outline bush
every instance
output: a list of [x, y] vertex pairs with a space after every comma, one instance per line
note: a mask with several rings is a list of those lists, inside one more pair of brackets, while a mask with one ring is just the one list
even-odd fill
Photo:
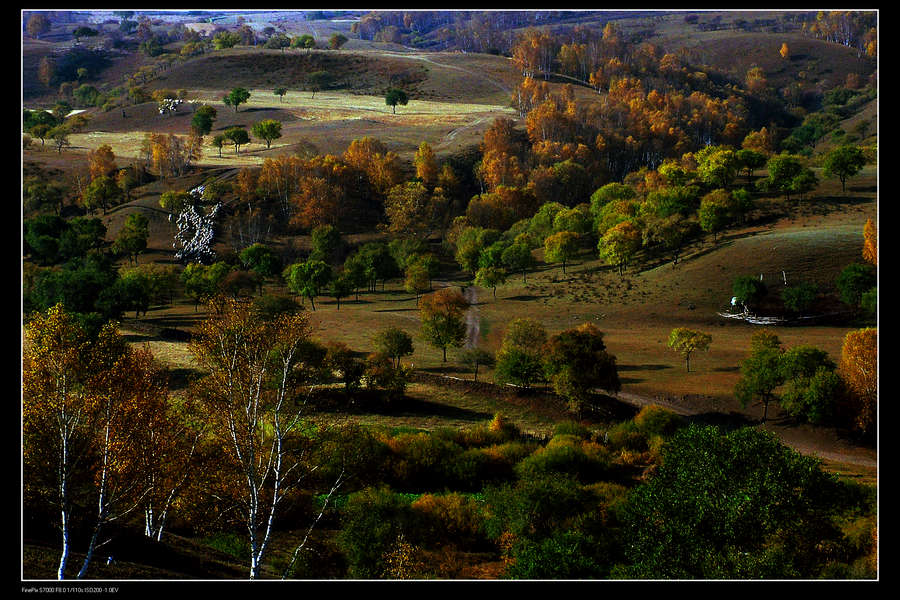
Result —
[[592, 537], [572, 532], [554, 532], [550, 537], [535, 541], [525, 539], [515, 544], [511, 552], [513, 560], [507, 569], [506, 576], [513, 579], [602, 579], [608, 575], [608, 563], [601, 546]]
[[435, 548], [447, 544], [470, 549], [482, 547], [488, 542], [484, 530], [484, 517], [478, 502], [471, 497], [454, 492], [444, 495], [424, 494], [410, 505], [416, 520], [414, 541], [424, 546]]
[[399, 434], [387, 442], [395, 454], [392, 469], [393, 484], [403, 489], [420, 491], [431, 490], [444, 490], [451, 484], [454, 477], [453, 469], [457, 459], [463, 451], [462, 447], [454, 442], [426, 433], [415, 433], [411, 434]]
[[458, 455], [448, 467], [448, 478], [447, 485], [455, 489], [468, 492], [480, 491], [486, 483], [498, 483], [512, 478], [513, 474], [512, 465], [495, 458], [490, 454], [478, 448], [471, 448]]
[[591, 432], [589, 428], [579, 423], [572, 421], [564, 421], [556, 424], [553, 431], [553, 436], [555, 437], [565, 435], [570, 435], [582, 439], [589, 439], [591, 436]]
[[555, 474], [564, 474], [572, 477], [582, 483], [596, 481], [608, 475], [611, 469], [612, 461], [607, 452], [599, 446], [593, 447], [589, 446], [587, 451], [577, 438], [571, 438], [565, 437], [555, 438], [545, 447], [539, 449], [516, 465], [515, 471], [522, 479], [532, 479]]
[[412, 516], [409, 499], [393, 492], [388, 488], [372, 489], [368, 488], [350, 496], [342, 510], [342, 518], [341, 529], [336, 538], [338, 546], [348, 562], [348, 576], [357, 579], [383, 578], [387, 565], [385, 558], [403, 531], [411, 530]]
[[517, 538], [537, 539], [550, 536], [561, 530], [566, 531], [582, 515], [596, 508], [594, 495], [583, 487], [571, 476], [553, 473], [542, 476], [521, 480], [516, 483], [487, 488], [484, 493], [486, 506], [485, 530], [490, 539], [497, 540], [511, 535]]
[[610, 450], [617, 451], [627, 450], [637, 452], [643, 452], [648, 450], [650, 446], [649, 437], [644, 431], [642, 431], [634, 421], [627, 421], [616, 425], [607, 431], [605, 439], [605, 443]]
[[643, 407], [633, 420], [635, 425], [640, 431], [649, 436], [655, 435], [664, 436], [668, 436], [674, 433], [680, 428], [687, 424], [683, 417], [669, 410], [656, 405]]

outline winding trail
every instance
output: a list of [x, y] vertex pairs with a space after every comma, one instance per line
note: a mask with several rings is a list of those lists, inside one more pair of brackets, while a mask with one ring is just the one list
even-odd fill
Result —
[[475, 286], [470, 286], [465, 289], [464, 296], [469, 305], [468, 309], [465, 316], [466, 324], [466, 341], [464, 347], [468, 349], [477, 347], [480, 335], [480, 319], [478, 305], [477, 290]]
[[[784, 443], [804, 455], [817, 457], [823, 460], [869, 468], [878, 469], [877, 450], [855, 445], [841, 438], [834, 432], [826, 428], [807, 428], [788, 425], [784, 421], [774, 418], [758, 426], [777, 436]], [[688, 418], [700, 416], [704, 411], [697, 410], [654, 397], [623, 391], [616, 393], [603, 390], [596, 390], [597, 392], [608, 395], [637, 408], [642, 408], [649, 405], [656, 405]], [[728, 419], [729, 415], [722, 413], [722, 419]]]

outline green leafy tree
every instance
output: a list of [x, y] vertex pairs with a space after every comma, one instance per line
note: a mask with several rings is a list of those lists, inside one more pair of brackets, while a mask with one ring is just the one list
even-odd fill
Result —
[[789, 414], [812, 423], [823, 424], [830, 422], [835, 414], [835, 409], [843, 391], [843, 383], [836, 371], [837, 364], [830, 359], [825, 351], [808, 345], [800, 345], [787, 350], [782, 354], [781, 365], [782, 375], [785, 381], [784, 389], [780, 397], [780, 405]]
[[294, 293], [309, 299], [315, 312], [315, 298], [320, 295], [321, 291], [333, 279], [333, 271], [330, 265], [322, 261], [316, 260], [309, 260], [302, 263], [296, 263], [288, 267], [283, 275], [289, 289]]
[[316, 44], [314, 37], [308, 34], [304, 34], [293, 38], [290, 43], [291, 48], [302, 49], [306, 49], [308, 55], [311, 49], [315, 48]]
[[239, 147], [250, 142], [250, 137], [246, 130], [241, 127], [231, 127], [224, 132], [224, 138], [232, 143], [235, 148], [235, 154], [239, 153]]
[[622, 513], [623, 534], [629, 542], [625, 549], [626, 566], [619, 576], [646, 579], [749, 579], [816, 578], [830, 558], [828, 548], [840, 541], [842, 534], [832, 519], [824, 517], [841, 509], [840, 485], [834, 476], [822, 470], [820, 460], [803, 456], [780, 442], [772, 433], [746, 427], [724, 434], [714, 427], [692, 425], [677, 431], [664, 448], [661, 465], [656, 475], [630, 495]]
[[348, 37], [338, 33], [334, 33], [329, 39], [328, 45], [330, 49], [335, 50], [339, 49], [348, 41]]
[[220, 292], [222, 283], [227, 275], [232, 271], [233, 267], [224, 262], [220, 261], [207, 266], [197, 263], [191, 263], [185, 266], [181, 276], [184, 286], [185, 294], [195, 302], [195, 311], [197, 311], [200, 303], [210, 300]]
[[690, 372], [690, 359], [692, 354], [696, 351], [707, 351], [712, 340], [712, 336], [703, 332], [693, 330], [681, 327], [673, 329], [670, 333], [668, 343], [668, 347], [678, 352], [684, 357], [686, 366], [686, 371]]
[[474, 275], [478, 268], [478, 262], [483, 250], [499, 239], [500, 235], [499, 231], [492, 229], [487, 229], [479, 227], [466, 227], [459, 234], [455, 242], [455, 252], [454, 257], [460, 267]]
[[263, 278], [273, 279], [278, 277], [282, 270], [282, 262], [280, 257], [275, 250], [260, 243], [256, 243], [246, 248], [240, 252], [239, 257], [244, 267], [257, 273]]
[[510, 321], [505, 332], [501, 347], [496, 356], [495, 377], [499, 383], [510, 383], [527, 388], [544, 379], [544, 369], [542, 349], [547, 340], [547, 332], [539, 321], [528, 318], [517, 318]]
[[784, 383], [784, 375], [781, 363], [784, 350], [778, 337], [763, 329], [752, 336], [750, 353], [741, 363], [740, 368], [741, 376], [735, 387], [735, 395], [743, 407], [755, 400], [761, 401], [764, 406], [763, 422], [766, 422], [769, 404], [776, 399], [775, 390]]
[[264, 47], [268, 49], [278, 49], [284, 52], [284, 49], [291, 45], [291, 40], [285, 33], [277, 33], [271, 36], [265, 43]]
[[595, 387], [617, 393], [621, 387], [616, 366], [616, 358], [606, 350], [602, 332], [591, 323], [586, 323], [574, 328], [563, 331], [551, 337], [542, 348], [544, 372], [557, 394], [566, 399], [570, 409], [577, 414], [581, 414]]
[[477, 381], [478, 372], [480, 366], [491, 366], [495, 364], [495, 358], [493, 354], [486, 350], [476, 347], [464, 349], [459, 355], [459, 362], [473, 369], [473, 380]]
[[780, 154], [770, 158], [767, 163], [767, 168], [768, 174], [766, 179], [762, 180], [761, 184], [770, 191], [783, 193], [788, 201], [790, 200], [790, 194], [792, 191], [792, 184], [795, 178], [799, 176], [805, 169], [804, 163], [802, 157], [788, 154]]
[[841, 181], [842, 187], [842, 192], [845, 192], [845, 185], [848, 178], [856, 175], [866, 165], [866, 160], [863, 152], [859, 147], [851, 146], [840, 146], [830, 151], [826, 156], [823, 165], [823, 172], [826, 177], [836, 177]]
[[756, 150], [748, 149], [742, 149], [735, 152], [735, 156], [737, 163], [738, 169], [746, 175], [748, 184], [751, 182], [752, 176], [754, 171], [763, 167], [766, 163], [766, 156], [762, 153]]
[[835, 282], [839, 292], [842, 302], [852, 307], [858, 307], [864, 294], [877, 284], [877, 270], [875, 266], [867, 263], [853, 263], [842, 269]]
[[449, 288], [443, 288], [423, 298], [420, 304], [421, 332], [424, 339], [430, 344], [443, 352], [442, 362], [446, 362], [446, 352], [449, 347], [461, 347], [466, 338], [466, 324], [464, 318], [465, 311], [469, 305], [462, 293], [455, 289]]
[[235, 87], [223, 98], [223, 103], [234, 108], [237, 113], [239, 105], [248, 101], [251, 95], [249, 91], [241, 87]]
[[420, 295], [430, 288], [431, 281], [427, 266], [420, 262], [410, 262], [406, 267], [405, 272], [404, 289], [408, 292], [415, 294], [416, 300], [416, 306], [418, 306]]
[[717, 188], [728, 188], [733, 182], [740, 168], [740, 164], [733, 150], [719, 146], [708, 146], [694, 154], [698, 165], [697, 174], [700, 179], [709, 186]]
[[795, 313], [802, 314], [811, 308], [818, 296], [818, 288], [815, 284], [808, 282], [799, 282], [783, 289], [781, 295], [784, 304], [787, 309]]
[[409, 98], [403, 90], [392, 88], [386, 92], [385, 99], [385, 104], [392, 107], [392, 114], [395, 114], [397, 105], [407, 106]]
[[716, 242], [718, 232], [724, 229], [731, 219], [732, 213], [732, 204], [730, 195], [725, 189], [720, 189], [706, 194], [701, 200], [698, 216], [700, 227], [705, 231], [714, 235], [714, 242]]
[[476, 273], [475, 280], [475, 284], [479, 286], [492, 289], [493, 298], [496, 300], [496, 287], [505, 283], [507, 276], [505, 270], [501, 268], [489, 267], [480, 267]]
[[191, 129], [201, 136], [209, 134], [212, 130], [213, 124], [217, 116], [217, 112], [214, 107], [207, 105], [203, 105], [196, 109], [193, 114], [191, 122]]
[[159, 204], [165, 210], [177, 214], [184, 210], [187, 206], [193, 202], [192, 196], [188, 193], [182, 190], [169, 190], [161, 193]]
[[548, 262], [558, 262], [562, 264], [562, 270], [565, 275], [566, 272], [566, 266], [569, 261], [576, 256], [580, 247], [580, 237], [577, 233], [570, 231], [562, 231], [551, 235], [544, 240], [544, 259]]
[[530, 247], [525, 243], [516, 242], [506, 247], [501, 254], [501, 262], [508, 271], [513, 272], [520, 272], [523, 277], [523, 283], [527, 283], [527, 271], [534, 268], [536, 264], [536, 260], [533, 255]]
[[221, 157], [222, 148], [226, 143], [227, 139], [224, 134], [219, 134], [214, 137], [212, 141], [212, 145], [218, 149], [218, 155], [220, 159]]
[[312, 230], [311, 235], [312, 251], [309, 257], [331, 263], [336, 257], [340, 251], [343, 243], [340, 232], [334, 225], [320, 225]]
[[642, 239], [641, 233], [637, 226], [630, 220], [625, 220], [611, 227], [603, 234], [598, 243], [598, 249], [600, 256], [616, 267], [620, 275], [624, 275], [629, 261], [640, 248]]
[[280, 102], [283, 102], [283, 98], [285, 94], [286, 96], [287, 91], [288, 91], [286, 87], [278, 87], [273, 90], [273, 94], [279, 96], [280, 100]]
[[337, 276], [332, 278], [330, 285], [330, 289], [331, 295], [335, 298], [337, 306], [337, 310], [340, 310], [341, 299], [349, 296], [353, 291], [354, 287], [353, 282], [347, 274], [342, 272]]
[[762, 280], [756, 277], [750, 276], [740, 276], [733, 281], [732, 289], [733, 295], [740, 303], [750, 308], [755, 308], [758, 304], [768, 293], [768, 288]]
[[212, 42], [214, 48], [218, 50], [231, 48], [240, 43], [241, 43], [242, 39], [238, 33], [225, 31], [221, 31], [214, 36]]
[[282, 135], [282, 123], [276, 120], [270, 119], [252, 124], [251, 131], [255, 137], [262, 139], [266, 142], [267, 149], [269, 149], [272, 141], [281, 137]]
[[113, 244], [113, 249], [116, 253], [127, 255], [130, 259], [132, 263], [135, 263], [138, 255], [145, 250], [146, 250], [149, 236], [149, 222], [146, 216], [141, 213], [135, 213], [127, 216], [125, 222], [116, 239]]
[[390, 358], [394, 367], [398, 369], [401, 365], [401, 359], [412, 354], [414, 349], [412, 336], [404, 330], [397, 327], [390, 327], [377, 333], [374, 339], [375, 346], [377, 350]]

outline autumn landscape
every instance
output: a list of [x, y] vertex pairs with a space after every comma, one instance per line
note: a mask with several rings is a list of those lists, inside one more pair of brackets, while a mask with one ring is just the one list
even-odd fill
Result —
[[879, 580], [878, 257], [878, 11], [174, 10], [24, 10], [22, 14], [22, 215], [21, 590], [52, 591], [68, 585], [117, 592], [147, 582], [511, 581]]

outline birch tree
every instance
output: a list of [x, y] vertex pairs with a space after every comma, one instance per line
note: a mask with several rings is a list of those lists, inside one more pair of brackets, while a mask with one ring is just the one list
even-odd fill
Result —
[[222, 445], [228, 465], [227, 470], [233, 488], [238, 491], [235, 500], [249, 539], [250, 555], [249, 576], [251, 580], [259, 578], [269, 545], [275, 518], [287, 492], [300, 483], [305, 472], [303, 458], [288, 442], [301, 424], [303, 402], [297, 402], [302, 386], [306, 383], [312, 366], [309, 354], [311, 329], [306, 315], [300, 314], [283, 314], [270, 321], [262, 320], [248, 305], [232, 300], [224, 300], [220, 313], [204, 322], [189, 347], [207, 375], [195, 384], [194, 391], [209, 417], [210, 431]]
[[40, 475], [51, 465], [55, 476], [49, 486], [55, 489], [55, 505], [60, 515], [61, 551], [57, 571], [57, 579], [65, 579], [71, 550], [71, 530], [76, 519], [90, 524], [90, 534], [78, 578], [86, 577], [95, 551], [106, 543], [102, 536], [109, 524], [127, 517], [141, 505], [150, 489], [141, 475], [142, 466], [138, 458], [142, 453], [152, 453], [155, 448], [140, 447], [134, 442], [148, 427], [150, 417], [166, 405], [167, 393], [149, 350], [132, 350], [111, 323], [103, 327], [96, 338], [91, 339], [59, 303], [44, 313], [37, 313], [26, 326], [23, 359], [23, 450], [27, 474], [25, 486], [41, 486]]

